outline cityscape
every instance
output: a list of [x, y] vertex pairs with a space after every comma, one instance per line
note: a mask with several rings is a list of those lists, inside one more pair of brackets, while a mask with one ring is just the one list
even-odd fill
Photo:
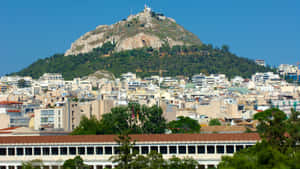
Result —
[[178, 25], [175, 20], [160, 13], [156, 13], [146, 4], [144, 9], [137, 14], [132, 14], [123, 20], [111, 25], [101, 25], [77, 39], [65, 53], [38, 60], [24, 69], [0, 76], [0, 169], [103, 169], [107, 168], [130, 169], [169, 169], [184, 168], [195, 169], [218, 168], [222, 169], [261, 168], [286, 168], [295, 169], [300, 168], [300, 63], [288, 64], [284, 63], [274, 66], [260, 58], [253, 60], [240, 57], [232, 53], [226, 44], [220, 48], [204, 44], [197, 36]]

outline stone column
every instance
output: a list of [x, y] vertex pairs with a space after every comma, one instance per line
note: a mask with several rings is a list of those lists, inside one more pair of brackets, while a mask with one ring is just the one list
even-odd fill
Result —
[[170, 150], [168, 149], [170, 149], [170, 145], [167, 145], [167, 154], [169, 155], [170, 154]]
[[187, 155], [188, 153], [188, 145], [185, 145], [186, 153]]
[[217, 145], [215, 143], [214, 148], [214, 154], [217, 154]]

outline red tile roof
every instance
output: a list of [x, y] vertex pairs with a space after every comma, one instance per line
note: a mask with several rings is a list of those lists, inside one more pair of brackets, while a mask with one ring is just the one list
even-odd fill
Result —
[[24, 104], [22, 102], [14, 101], [0, 101], [0, 105], [5, 105], [18, 104]]
[[13, 130], [21, 127], [10, 127], [8, 128], [4, 128], [0, 129], [1, 130]]
[[[210, 141], [259, 141], [260, 139], [259, 134], [255, 133], [232, 133], [228, 134], [148, 134], [134, 135], [130, 135], [131, 138], [137, 142], [192, 142], [197, 141], [201, 142]], [[18, 136], [0, 137], [0, 144], [14, 144], [47, 143], [97, 143], [114, 142], [117, 137], [116, 135], [81, 135], [73, 136], [67, 135], [69, 136]]]

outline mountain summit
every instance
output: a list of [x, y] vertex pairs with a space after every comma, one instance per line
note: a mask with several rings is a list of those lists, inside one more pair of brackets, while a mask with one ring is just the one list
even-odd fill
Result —
[[102, 25], [98, 26], [94, 31], [88, 32], [81, 37], [72, 44], [70, 49], [66, 51], [65, 55], [76, 55], [91, 52], [95, 48], [103, 47], [101, 46], [108, 42], [114, 43], [116, 46], [115, 51], [131, 50], [132, 49], [146, 47], [151, 47], [156, 49], [161, 47], [165, 44], [167, 44], [171, 47], [178, 45], [201, 45], [202, 43], [198, 37], [192, 33], [188, 31], [181, 26], [177, 24], [175, 20], [167, 17], [162, 14], [156, 13], [152, 11], [149, 7], [145, 6], [143, 11], [135, 15], [131, 15], [127, 18], [112, 25]]

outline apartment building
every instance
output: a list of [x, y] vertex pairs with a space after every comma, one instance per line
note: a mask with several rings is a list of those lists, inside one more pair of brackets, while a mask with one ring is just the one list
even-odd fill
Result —
[[34, 117], [35, 121], [34, 126], [35, 130], [55, 129], [57, 130], [59, 129], [63, 130], [66, 127], [64, 123], [63, 123], [65, 118], [64, 113], [64, 108], [48, 108], [46, 109], [38, 109], [34, 111]]

